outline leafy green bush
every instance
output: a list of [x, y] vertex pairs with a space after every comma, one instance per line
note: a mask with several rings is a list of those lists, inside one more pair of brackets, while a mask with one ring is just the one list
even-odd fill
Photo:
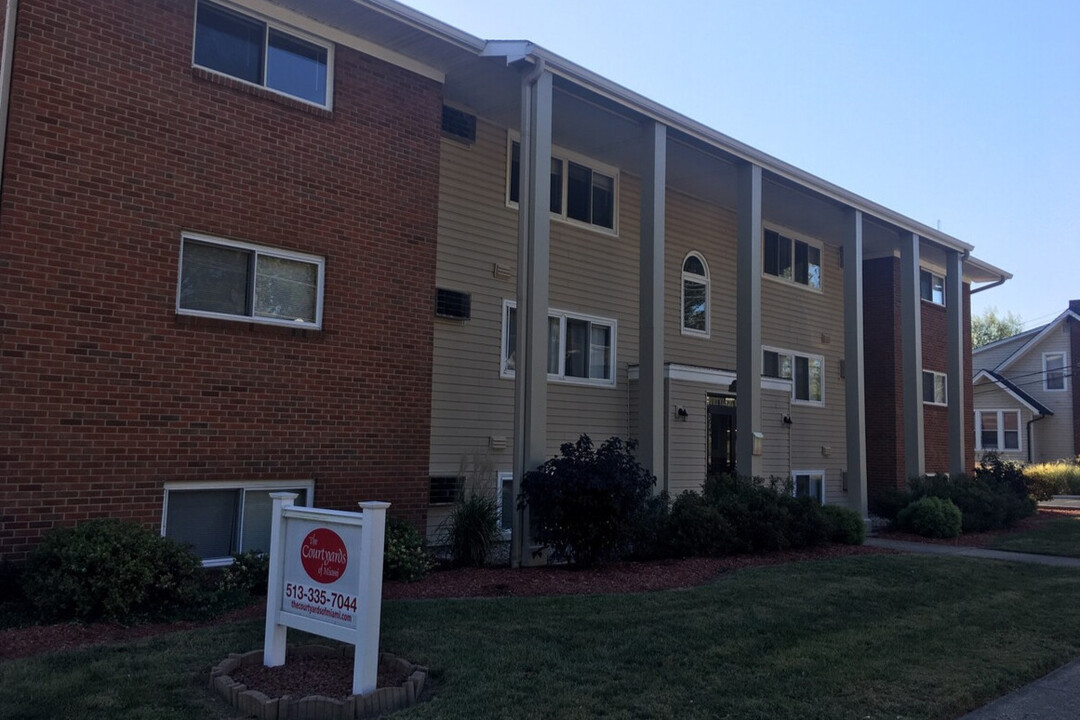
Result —
[[492, 494], [471, 490], [461, 494], [443, 528], [443, 534], [455, 565], [481, 567], [487, 562], [493, 548], [503, 538], [499, 524], [499, 512], [498, 499]]
[[1075, 461], [1067, 460], [1030, 465], [1024, 468], [1025, 475], [1028, 479], [1028, 483], [1031, 496], [1037, 500], [1048, 500], [1057, 494], [1080, 494], [1080, 466]]
[[865, 542], [866, 530], [865, 522], [859, 513], [851, 509], [832, 505], [827, 505], [821, 508], [829, 526], [829, 538], [830, 542], [852, 545], [861, 545]]
[[663, 539], [671, 554], [677, 557], [691, 557], [695, 556], [718, 557], [738, 551], [739, 544], [735, 528], [716, 504], [711, 503], [699, 493], [692, 491], [685, 491], [677, 497], [672, 505]]
[[721, 513], [734, 528], [737, 540], [736, 547], [738, 552], [765, 552], [813, 546], [828, 541], [828, 524], [817, 501], [811, 498], [796, 498], [791, 495], [791, 481], [763, 480], [723, 474], [707, 477], [702, 493], [706, 500], [720, 509]]
[[868, 510], [870, 514], [895, 522], [898, 512], [914, 500], [910, 491], [901, 491], [893, 489], [875, 491], [868, 497]]
[[388, 518], [386, 526], [383, 573], [384, 579], [410, 582], [420, 579], [430, 571], [434, 564], [425, 547], [424, 539], [420, 533], [412, 524], [397, 518]]
[[630, 557], [637, 560], [653, 560], [670, 558], [679, 555], [669, 542], [668, 533], [671, 522], [671, 505], [668, 493], [664, 491], [650, 497], [646, 502], [644, 510], [635, 523], [632, 532]]
[[949, 476], [942, 474], [926, 476], [911, 481], [911, 492], [913, 499], [930, 496], [951, 500], [962, 512], [963, 532], [978, 532], [1009, 527], [1035, 511], [1036, 505], [1027, 495], [1026, 485], [1018, 495], [1015, 475], [1010, 471], [997, 474], [992, 470], [979, 477], [963, 475]]
[[216, 588], [223, 603], [230, 606], [242, 605], [254, 597], [265, 596], [267, 592], [269, 565], [269, 555], [259, 551], [249, 551], [233, 556], [233, 563], [220, 571]]
[[1003, 460], [995, 453], [989, 452], [984, 455], [982, 460], [975, 470], [974, 478], [983, 482], [992, 490], [996, 492], [1010, 493], [1018, 498], [1026, 498], [1029, 493], [1028, 482], [1022, 465], [1012, 461]]
[[28, 562], [24, 584], [25, 595], [44, 621], [70, 620], [130, 622], [144, 620], [170, 620], [206, 609], [205, 573], [200, 562], [188, 549], [141, 526], [113, 519], [90, 520], [74, 528], [57, 529], [46, 535]]
[[528, 506], [535, 540], [552, 550], [554, 557], [582, 566], [618, 559], [631, 551], [635, 529], [645, 511], [656, 478], [633, 457], [632, 446], [613, 436], [595, 449], [589, 437], [583, 434], [576, 443], [566, 443], [561, 446], [561, 455], [526, 473], [522, 479], [519, 506]]
[[897, 522], [901, 529], [932, 538], [953, 538], [960, 534], [962, 518], [960, 509], [950, 500], [932, 496], [927, 496], [914, 501], [898, 513]]

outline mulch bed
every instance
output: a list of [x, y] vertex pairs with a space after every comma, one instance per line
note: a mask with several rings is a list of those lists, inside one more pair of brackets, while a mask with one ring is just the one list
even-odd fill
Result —
[[[272, 698], [277, 698], [289, 695], [297, 698], [312, 695], [321, 695], [334, 698], [343, 698], [351, 694], [353, 677], [353, 662], [352, 657], [308, 657], [297, 659], [288, 659], [285, 665], [271, 668], [260, 665], [243, 666], [229, 673], [233, 679]], [[400, 686], [409, 679], [410, 672], [393, 663], [380, 659], [376, 687], [380, 688]]]

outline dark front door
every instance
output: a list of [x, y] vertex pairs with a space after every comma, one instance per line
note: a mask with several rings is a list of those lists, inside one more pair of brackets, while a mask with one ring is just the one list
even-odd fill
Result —
[[735, 456], [736, 418], [735, 398], [731, 396], [720, 396], [708, 395], [707, 457], [709, 473], [736, 473]]

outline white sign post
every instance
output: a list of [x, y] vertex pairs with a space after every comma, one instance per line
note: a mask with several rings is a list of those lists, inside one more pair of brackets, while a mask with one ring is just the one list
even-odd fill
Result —
[[269, 667], [282, 666], [285, 661], [287, 628], [294, 628], [355, 645], [353, 695], [367, 694], [376, 690], [381, 608], [381, 593], [386, 511], [389, 502], [360, 502], [363, 513], [358, 513], [294, 506], [295, 493], [271, 493], [273, 504], [265, 633], [264, 664]]

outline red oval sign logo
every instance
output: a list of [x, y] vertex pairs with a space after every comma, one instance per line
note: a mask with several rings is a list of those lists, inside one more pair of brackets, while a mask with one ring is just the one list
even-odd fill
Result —
[[344, 573], [348, 562], [348, 555], [346, 547], [339, 535], [327, 528], [317, 528], [306, 536], [301, 546], [301, 559], [303, 567], [309, 577], [315, 581], [324, 584], [332, 583], [340, 579]]

